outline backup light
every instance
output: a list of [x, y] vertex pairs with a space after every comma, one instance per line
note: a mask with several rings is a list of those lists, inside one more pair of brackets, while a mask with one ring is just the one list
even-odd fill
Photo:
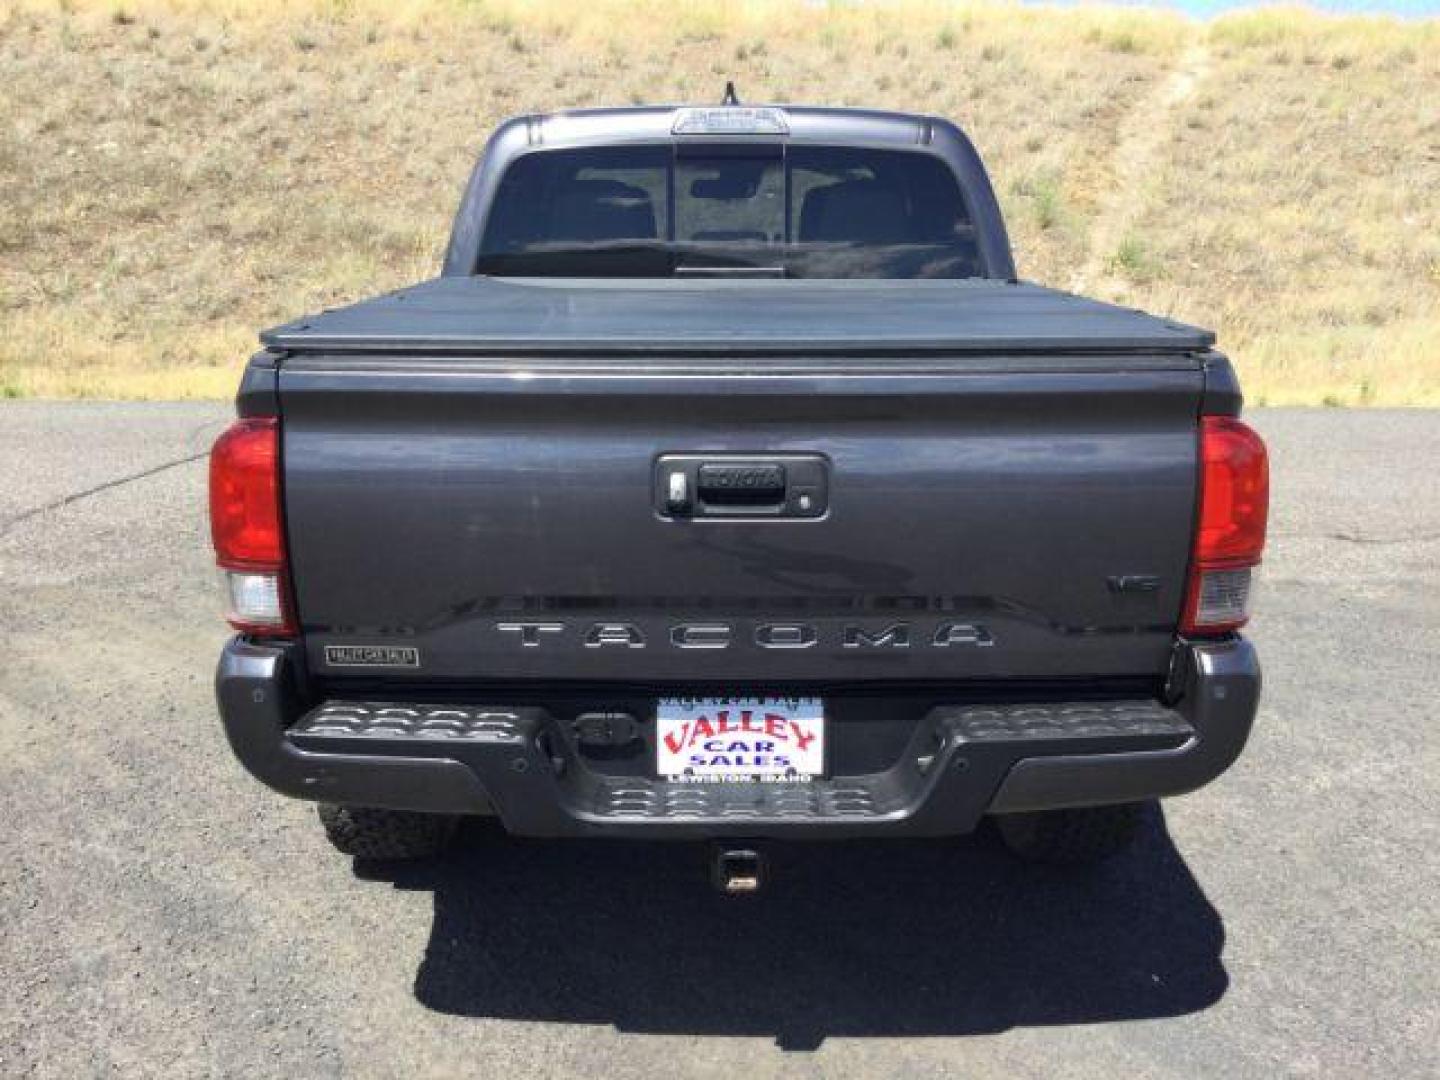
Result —
[[295, 632], [288, 605], [288, 579], [281, 512], [278, 421], [272, 417], [237, 419], [215, 442], [210, 459], [210, 510], [212, 539], [218, 562], [226, 580], [228, 604], [227, 618], [238, 631], [265, 636], [287, 635]]
[[1200, 432], [1201, 467], [1198, 517], [1181, 631], [1186, 634], [1215, 634], [1237, 629], [1248, 620], [1253, 568], [1260, 563], [1264, 547], [1268, 512], [1268, 456], [1260, 436], [1238, 419], [1227, 417], [1202, 417]]
[[676, 111], [671, 134], [680, 135], [785, 135], [789, 133], [788, 122], [782, 109], [771, 107], [722, 106], [714, 107], [683, 108]]
[[287, 629], [285, 606], [281, 594], [280, 574], [276, 573], [233, 571], [222, 571], [227, 591], [227, 618], [238, 629], [256, 633], [281, 632]]

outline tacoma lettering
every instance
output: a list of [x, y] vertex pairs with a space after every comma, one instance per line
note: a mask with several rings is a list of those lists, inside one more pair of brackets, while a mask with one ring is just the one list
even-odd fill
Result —
[[[917, 640], [935, 648], [993, 646], [995, 638], [986, 627], [976, 624], [948, 622], [913, 628], [911, 623], [897, 622], [880, 627], [849, 624], [827, 631], [812, 623], [761, 623], [748, 635], [755, 647], [767, 650], [803, 650], [826, 644], [847, 649], [909, 650]], [[593, 623], [574, 626], [559, 622], [508, 622], [495, 624], [495, 630], [526, 649], [561, 645], [577, 636], [586, 648], [616, 647], [641, 650], [651, 643], [639, 626], [628, 623]], [[731, 623], [674, 623], [664, 630], [661, 640], [674, 648], [685, 650], [726, 650], [747, 636]]]

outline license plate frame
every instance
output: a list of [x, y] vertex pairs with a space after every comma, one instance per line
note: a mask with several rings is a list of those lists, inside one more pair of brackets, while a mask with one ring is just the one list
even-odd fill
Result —
[[825, 778], [828, 769], [829, 733], [823, 699], [817, 696], [748, 696], [728, 697], [667, 697], [655, 702], [655, 775], [665, 781], [681, 783], [802, 783]]

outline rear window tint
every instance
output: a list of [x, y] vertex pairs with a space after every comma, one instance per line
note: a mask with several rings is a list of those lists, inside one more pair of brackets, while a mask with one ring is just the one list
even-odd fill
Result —
[[641, 146], [536, 152], [514, 161], [501, 180], [484, 234], [480, 272], [639, 275], [717, 265], [766, 266], [795, 277], [968, 277], [982, 274], [974, 229], [957, 180], [943, 160], [923, 152], [847, 147], [686, 145], [682, 154], [671, 146]]

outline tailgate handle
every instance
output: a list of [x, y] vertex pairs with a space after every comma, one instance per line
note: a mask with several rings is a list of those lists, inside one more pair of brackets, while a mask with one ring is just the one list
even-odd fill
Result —
[[774, 506], [784, 503], [786, 496], [786, 471], [783, 464], [717, 464], [712, 463], [699, 466], [697, 481], [697, 494], [702, 501], [711, 506], [751, 507]]
[[817, 520], [827, 516], [829, 496], [829, 461], [823, 454], [791, 453], [751, 455], [737, 454], [663, 454], [655, 460], [653, 507], [662, 518], [672, 521], [732, 520], [739, 519], [790, 519]]

